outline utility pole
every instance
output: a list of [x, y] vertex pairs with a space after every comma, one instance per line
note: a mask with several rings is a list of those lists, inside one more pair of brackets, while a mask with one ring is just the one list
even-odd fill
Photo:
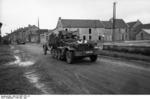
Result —
[[[38, 31], [38, 35], [37, 33], [38, 37], [37, 43], [40, 43], [40, 32]], [[40, 29], [39, 16], [38, 18], [38, 29], [39, 31]]]
[[113, 5], [113, 24], [112, 29], [113, 27], [112, 36], [112, 40], [114, 43], [115, 39], [115, 27], [116, 21], [115, 23], [116, 19], [116, 2], [114, 2]]

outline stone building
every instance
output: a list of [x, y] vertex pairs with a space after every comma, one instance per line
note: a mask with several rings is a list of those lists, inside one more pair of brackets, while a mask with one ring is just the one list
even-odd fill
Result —
[[36, 26], [34, 25], [28, 25], [28, 27], [25, 27], [25, 31], [24, 29], [25, 33], [25, 36], [26, 42], [31, 42], [36, 43], [34, 42], [39, 42], [39, 34], [36, 32], [40, 29]]
[[46, 43], [46, 42], [48, 39], [48, 35], [50, 31], [47, 29], [40, 29], [36, 32], [38, 32], [39, 35], [40, 33], [40, 43], [42, 44]]
[[141, 21], [139, 20], [136, 21], [127, 23], [129, 27], [129, 33], [128, 31], [129, 40], [136, 40], [136, 36], [141, 30], [142, 25], [143, 25]]
[[112, 41], [112, 35], [114, 35], [114, 40], [115, 41], [121, 41], [128, 40], [128, 33], [127, 35], [128, 31], [128, 26], [124, 21], [123, 19], [115, 19], [115, 27], [114, 34], [113, 33], [113, 27], [112, 29], [113, 25], [112, 19], [108, 20], [110, 21], [101, 21], [104, 27], [104, 41]]
[[[123, 19], [115, 19], [115, 28], [113, 36], [114, 34], [114, 41], [123, 41], [128, 40], [128, 26]], [[113, 20], [111, 18], [110, 20], [111, 24], [113, 24]]]
[[62, 30], [69, 31], [78, 31], [78, 34], [80, 38], [81, 39], [94, 41], [98, 41], [103, 39], [102, 38], [104, 34], [103, 35], [104, 31], [104, 27], [102, 23], [98, 20], [92, 20], [76, 19], [63, 19], [59, 18], [56, 29], [58, 32]]
[[136, 36], [136, 40], [150, 40], [150, 29], [142, 29]]
[[23, 41], [26, 42], [39, 42], [39, 33], [38, 35], [37, 30], [39, 30], [39, 28], [37, 26], [33, 25], [28, 25], [28, 27], [20, 28], [12, 32], [10, 36], [11, 40], [11, 42], [15, 43], [17, 40]]
[[135, 40], [150, 40], [150, 24], [143, 24], [139, 26], [138, 27], [137, 29], [139, 30], [135, 30], [139, 32], [135, 35]]
[[105, 29], [104, 30], [104, 40], [105, 42], [110, 41], [112, 41], [112, 23], [109, 21], [101, 21]]

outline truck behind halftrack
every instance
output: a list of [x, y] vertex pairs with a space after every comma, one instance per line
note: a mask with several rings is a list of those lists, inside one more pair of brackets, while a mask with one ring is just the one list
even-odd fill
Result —
[[98, 46], [97, 48], [96, 43], [90, 42], [85, 41], [87, 40], [80, 40], [78, 34], [77, 36], [77, 32], [75, 31], [73, 32], [61, 31], [57, 34], [52, 33], [49, 37], [48, 42], [43, 45], [43, 50], [45, 55], [46, 55], [48, 50], [49, 50], [53, 58], [55, 58], [59, 60], [66, 60], [66, 62], [70, 64], [74, 62], [77, 59], [81, 59], [87, 57], [89, 57], [91, 61], [91, 62], [95, 62], [96, 61], [98, 57], [97, 53], [98, 51]]

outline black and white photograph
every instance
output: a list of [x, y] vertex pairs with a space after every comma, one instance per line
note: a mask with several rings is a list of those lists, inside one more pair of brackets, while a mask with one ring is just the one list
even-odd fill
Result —
[[10, 98], [5, 96], [1, 96], [1, 99], [26, 99], [30, 96], [25, 95], [148, 95], [150, 94], [150, 0], [0, 0], [0, 95], [23, 95], [25, 96], [18, 96], [23, 98]]

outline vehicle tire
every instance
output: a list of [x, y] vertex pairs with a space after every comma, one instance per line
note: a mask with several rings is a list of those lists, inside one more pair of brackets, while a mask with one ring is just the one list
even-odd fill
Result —
[[67, 51], [66, 54], [66, 62], [70, 64], [73, 62], [73, 52], [69, 51]]
[[94, 55], [90, 56], [90, 58], [91, 62], [95, 62], [97, 60], [98, 56], [97, 55]]

